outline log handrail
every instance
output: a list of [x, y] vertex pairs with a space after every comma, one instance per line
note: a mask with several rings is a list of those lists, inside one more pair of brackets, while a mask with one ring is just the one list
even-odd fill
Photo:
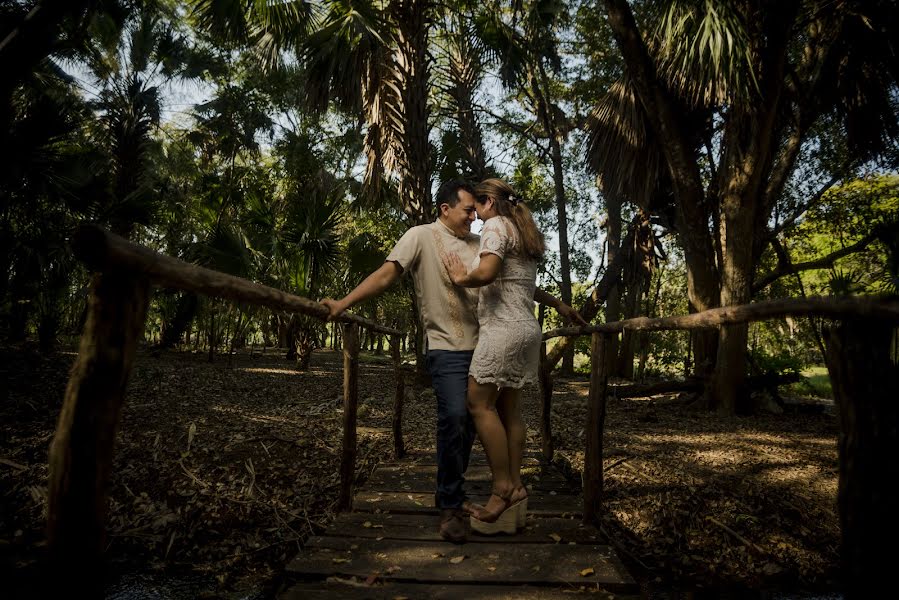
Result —
[[[48, 524], [49, 555], [53, 570], [59, 575], [50, 586], [66, 594], [66, 583], [80, 578], [91, 582], [90, 596], [102, 595], [102, 556], [105, 545], [106, 498], [112, 466], [115, 434], [137, 345], [143, 331], [151, 284], [166, 287], [327, 319], [329, 311], [324, 305], [300, 296], [182, 261], [129, 241], [94, 225], [83, 225], [76, 230], [71, 243], [75, 256], [93, 270], [86, 325], [81, 339], [78, 357], [72, 370], [50, 452], [50, 470]], [[346, 312], [339, 320], [344, 323], [344, 413], [338, 509], [351, 509], [356, 460], [359, 353], [359, 325], [390, 336], [397, 380], [394, 422], [395, 448], [402, 452], [401, 422], [404, 379], [398, 344], [404, 332]]]
[[878, 318], [899, 321], [899, 296], [870, 296], [865, 297], [813, 297], [797, 299], [777, 299], [737, 306], [716, 308], [688, 315], [658, 318], [641, 317], [587, 326], [558, 328], [543, 333], [543, 341], [558, 337], [570, 337], [590, 335], [594, 333], [615, 333], [627, 330], [659, 331], [666, 330], [688, 330], [710, 328], [725, 324], [730, 324], [792, 316], [813, 316], [835, 318]]
[[[209, 296], [241, 301], [274, 309], [306, 314], [323, 320], [327, 319], [328, 309], [321, 303], [238, 277], [202, 267], [155, 251], [144, 246], [131, 242], [96, 225], [86, 224], [80, 226], [73, 236], [71, 244], [76, 257], [92, 269], [102, 272], [111, 269], [132, 271], [144, 275], [155, 285], [203, 294]], [[355, 323], [375, 332], [391, 335], [405, 335], [403, 331], [381, 325], [371, 320], [345, 312], [339, 320]]]

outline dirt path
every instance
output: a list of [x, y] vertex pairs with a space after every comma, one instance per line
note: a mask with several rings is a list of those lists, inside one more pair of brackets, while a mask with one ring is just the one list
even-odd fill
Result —
[[[284, 567], [310, 535], [320, 533], [333, 518], [337, 493], [340, 434], [340, 359], [333, 351], [316, 352], [309, 372], [300, 373], [271, 350], [263, 356], [243, 354], [209, 364], [205, 356], [185, 353], [139, 354], [123, 413], [111, 492], [108, 554], [115, 581], [149, 573], [191, 580], [186, 596], [272, 595], [280, 585]], [[835, 508], [837, 477], [837, 425], [833, 416], [788, 414], [731, 419], [685, 411], [673, 396], [661, 397], [610, 401], [606, 442], [607, 507], [604, 529], [617, 541], [619, 553], [645, 582], [669, 586], [732, 586], [833, 589], [839, 537]], [[46, 455], [74, 353], [60, 353], [46, 359], [22, 348], [0, 348], [0, 377], [4, 381], [0, 417], [0, 570], [15, 592], [23, 592], [38, 574], [46, 496]], [[389, 435], [393, 374], [387, 357], [367, 357], [360, 370], [360, 475], [365, 477], [391, 448]], [[558, 382], [553, 415], [560, 466], [576, 478], [581, 468], [587, 382]], [[406, 447], [419, 452], [433, 445], [434, 415], [432, 391], [419, 389], [406, 407]], [[524, 411], [531, 436], [536, 436], [537, 395], [526, 393]]]

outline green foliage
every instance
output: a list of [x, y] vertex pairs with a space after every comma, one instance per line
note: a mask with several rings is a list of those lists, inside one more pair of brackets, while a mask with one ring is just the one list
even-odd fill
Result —
[[666, 78], [681, 90], [682, 95], [698, 103], [746, 102], [759, 92], [756, 70], [759, 62], [744, 20], [735, 2], [710, 0], [677, 0], [668, 3], [657, 26], [656, 35], [659, 39], [658, 60], [660, 69]]
[[787, 349], [783, 348], [759, 347], [754, 347], [750, 349], [750, 361], [756, 371], [762, 374], [770, 374], [775, 373], [779, 374], [798, 373], [804, 365], [801, 360]]
[[899, 178], [892, 174], [853, 180], [833, 188], [824, 194], [820, 202], [809, 210], [802, 222], [785, 238], [792, 252], [792, 262], [798, 263], [822, 257], [854, 244], [873, 232], [876, 239], [862, 251], [840, 259], [831, 267], [823, 270], [802, 272], [802, 281], [811, 294], [827, 293], [846, 294], [868, 293], [872, 294], [888, 292], [896, 289], [896, 240], [899, 235]]

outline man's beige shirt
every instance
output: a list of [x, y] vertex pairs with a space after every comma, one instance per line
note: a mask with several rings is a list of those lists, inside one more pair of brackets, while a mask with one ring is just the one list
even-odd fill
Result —
[[411, 273], [419, 308], [426, 331], [429, 350], [451, 350], [464, 351], [473, 350], [477, 344], [478, 332], [477, 305], [478, 297], [477, 290], [455, 286], [449, 278], [441, 258], [448, 253], [456, 252], [464, 265], [470, 265], [478, 253], [479, 239], [477, 235], [469, 233], [465, 238], [456, 237], [452, 230], [437, 219], [434, 223], [412, 227], [400, 239], [386, 260], [398, 263], [405, 272]]

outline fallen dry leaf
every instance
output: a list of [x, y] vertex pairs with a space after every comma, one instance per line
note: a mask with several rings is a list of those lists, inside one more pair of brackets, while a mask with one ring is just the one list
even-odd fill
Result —
[[449, 562], [453, 564], [458, 564], [464, 561], [466, 557], [463, 554], [462, 556], [458, 556], [451, 558]]
[[580, 575], [585, 577], [587, 576], [594, 575], [595, 573], [594, 569], [592, 567], [588, 567], [588, 568], [583, 569], [580, 571]]
[[562, 538], [559, 534], [553, 532], [548, 535], [548, 536], [556, 542], [560, 542]]

